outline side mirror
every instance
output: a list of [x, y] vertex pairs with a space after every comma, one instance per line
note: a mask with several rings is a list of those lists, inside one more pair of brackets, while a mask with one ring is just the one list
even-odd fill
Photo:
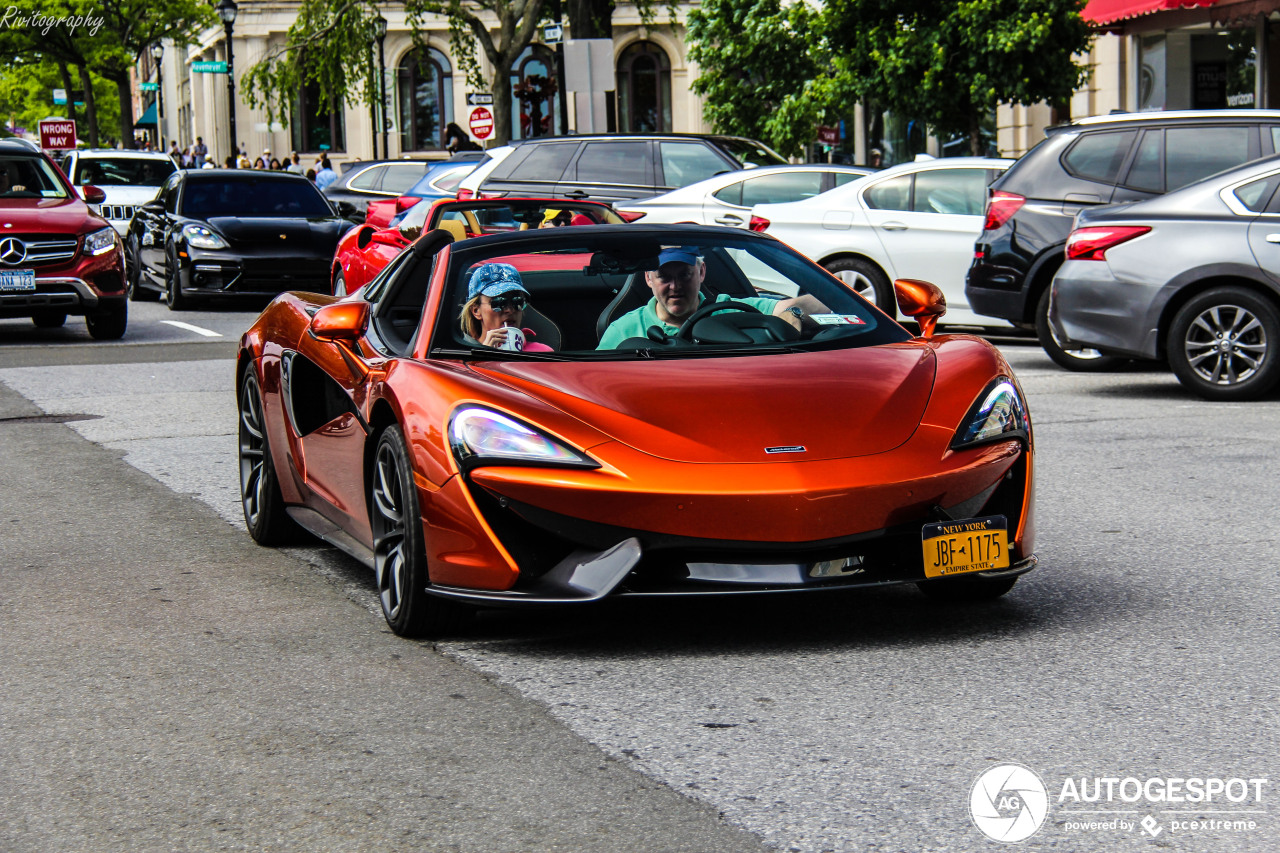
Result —
[[914, 320], [919, 324], [922, 336], [927, 339], [933, 336], [938, 319], [946, 313], [946, 299], [940, 288], [929, 282], [911, 279], [899, 279], [894, 281], [894, 286], [898, 307], [902, 314]]
[[82, 196], [85, 202], [93, 204], [100, 204], [106, 201], [106, 192], [97, 186], [89, 185], [84, 185], [81, 189]]
[[153, 200], [142, 205], [141, 208], [144, 212], [154, 215], [163, 215], [165, 212], [164, 203], [158, 200]]
[[309, 325], [310, 334], [320, 340], [332, 342], [355, 342], [366, 332], [369, 320], [370, 304], [364, 301], [350, 301], [333, 303], [320, 308], [312, 318]]
[[335, 205], [338, 213], [342, 218], [353, 219], [360, 215], [354, 204], [348, 201], [337, 201]]

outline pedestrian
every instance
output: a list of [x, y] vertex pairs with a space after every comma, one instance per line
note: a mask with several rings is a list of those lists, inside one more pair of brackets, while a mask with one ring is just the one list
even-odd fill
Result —
[[304, 174], [306, 169], [301, 165], [299, 153], [295, 151], [290, 155], [290, 161], [291, 161], [287, 167], [287, 171], [297, 174]]
[[868, 160], [868, 166], [875, 169], [878, 169], [882, 167], [882, 152], [878, 149], [874, 148], [870, 150]]
[[446, 129], [445, 144], [446, 150], [453, 154], [463, 151], [478, 150], [479, 146], [474, 143], [471, 138], [457, 123], [449, 122]]
[[196, 168], [199, 164], [194, 159], [190, 147], [183, 149], [181, 156], [181, 168], [186, 169]]
[[338, 179], [337, 173], [333, 170], [330, 162], [327, 156], [322, 155], [320, 162], [320, 168], [316, 171], [315, 181], [318, 188], [322, 190], [334, 182]]
[[237, 160], [237, 167], [241, 169], [252, 169], [252, 163], [246, 153], [242, 152]]
[[281, 163], [278, 159], [273, 157], [270, 161], [269, 166], [270, 170], [275, 171], [280, 171], [284, 169]]
[[313, 169], [307, 169], [305, 175], [306, 178], [313, 183], [317, 182], [316, 181], [316, 171]]
[[237, 160], [233, 155], [228, 155], [225, 159], [224, 163], [224, 167], [228, 169], [233, 169], [237, 168]]
[[254, 162], [252, 168], [258, 170], [265, 170], [267, 167], [267, 162], [260, 155]]
[[206, 154], [201, 165], [200, 169], [212, 169], [216, 168], [216, 162], [212, 154]]
[[203, 142], [202, 137], [197, 136], [196, 143], [191, 150], [192, 156], [197, 164], [203, 164], [209, 154], [208, 148]]

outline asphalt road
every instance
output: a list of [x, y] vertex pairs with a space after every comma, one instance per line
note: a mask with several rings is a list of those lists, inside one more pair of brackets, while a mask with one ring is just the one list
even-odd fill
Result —
[[[0, 849], [121, 849], [119, 826], [143, 832], [134, 849], [728, 850], [757, 845], [799, 851], [1012, 849], [986, 839], [969, 815], [974, 780], [994, 765], [1015, 761], [1037, 773], [1047, 790], [1048, 814], [1040, 831], [1013, 850], [1271, 851], [1280, 845], [1276, 758], [1280, 753], [1280, 549], [1277, 399], [1232, 406], [1199, 402], [1155, 367], [1094, 376], [1061, 372], [1033, 345], [1004, 346], [1026, 390], [1037, 433], [1039, 568], [999, 603], [957, 608], [930, 604], [909, 587], [785, 601], [616, 604], [585, 611], [486, 614], [468, 637], [428, 646], [387, 635], [363, 569], [323, 547], [276, 553], [254, 548], [239, 528], [230, 343], [252, 315], [232, 311], [173, 315], [225, 338], [147, 325], [171, 318], [161, 305], [135, 312], [138, 341], [106, 346], [71, 339], [48, 348], [0, 323], [0, 383], [29, 401], [0, 389], [0, 418], [16, 410], [97, 417], [60, 424], [1, 422], [7, 487], [0, 499], [5, 537], [3, 617], [1, 754], [18, 769], [0, 777]], [[1133, 780], [1158, 794], [1192, 779], [1242, 780], [1261, 796], [1186, 802], [1120, 797], [1089, 803], [1068, 794], [1099, 779]], [[468, 697], [463, 711], [449, 714], [451, 692]]]

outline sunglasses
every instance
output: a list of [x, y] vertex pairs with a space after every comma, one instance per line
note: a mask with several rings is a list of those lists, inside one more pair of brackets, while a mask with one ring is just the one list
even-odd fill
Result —
[[527, 298], [521, 294], [505, 297], [491, 298], [487, 304], [496, 312], [502, 312], [511, 309], [519, 311], [524, 310], [527, 305]]

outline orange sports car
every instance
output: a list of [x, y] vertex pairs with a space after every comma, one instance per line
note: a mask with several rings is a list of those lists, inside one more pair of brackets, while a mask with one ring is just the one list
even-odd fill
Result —
[[426, 233], [359, 291], [345, 298], [290, 292], [277, 297], [242, 338], [238, 357], [239, 455], [244, 518], [251, 536], [264, 546], [285, 543], [307, 530], [373, 568], [385, 620], [401, 636], [430, 636], [456, 631], [477, 606], [585, 603], [609, 597], [835, 591], [858, 586], [913, 583], [930, 596], [978, 600], [1003, 595], [1034, 565], [1033, 431], [1021, 388], [1000, 351], [976, 336], [931, 334], [945, 303], [938, 288], [925, 282], [897, 281], [899, 306], [923, 331], [916, 337], [814, 263], [772, 238], [731, 228], [635, 224], [512, 232], [455, 242], [444, 229]]

